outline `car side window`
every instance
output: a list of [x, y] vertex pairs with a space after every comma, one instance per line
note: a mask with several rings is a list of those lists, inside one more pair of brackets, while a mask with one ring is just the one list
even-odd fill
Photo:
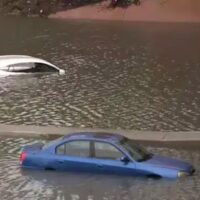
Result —
[[61, 145], [56, 148], [56, 153], [60, 155], [72, 156], [81, 157], [89, 157], [90, 155], [90, 142], [88, 141], [72, 141]]
[[34, 70], [34, 63], [17, 63], [19, 64], [14, 64], [9, 66], [9, 71], [12, 72], [31, 72], [32, 70], [33, 68]]
[[123, 158], [123, 153], [120, 151], [114, 146], [110, 144], [102, 142], [95, 142], [94, 144], [95, 152], [95, 157], [97, 158], [104, 159], [119, 160], [122, 156]]
[[42, 63], [35, 63], [35, 71], [40, 72], [54, 72], [59, 71], [57, 69], [49, 65]]
[[27, 73], [32, 71], [34, 68], [34, 63], [16, 63], [18, 64], [14, 64], [4, 67], [2, 70], [10, 72], [16, 72], [14, 73], [20, 72], [18, 73], [23, 72], [27, 72]]

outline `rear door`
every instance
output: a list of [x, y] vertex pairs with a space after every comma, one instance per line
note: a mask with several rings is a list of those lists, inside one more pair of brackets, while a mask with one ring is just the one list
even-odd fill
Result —
[[75, 141], [70, 141], [65, 143], [58, 146], [57, 147], [55, 151], [56, 155], [56, 157], [54, 165], [57, 170], [77, 171], [90, 172], [94, 171], [95, 170], [95, 166], [93, 161], [91, 158], [91, 145], [90, 141], [82, 140], [73, 140]]
[[94, 159], [96, 163], [96, 166], [97, 170], [101, 170], [102, 173], [117, 174], [126, 175], [130, 175], [135, 174], [135, 163], [131, 161], [126, 163], [121, 161], [121, 158], [125, 156], [123, 152], [121, 151], [115, 146], [109, 143], [103, 142], [97, 142], [97, 141], [93, 143], [94, 147]]

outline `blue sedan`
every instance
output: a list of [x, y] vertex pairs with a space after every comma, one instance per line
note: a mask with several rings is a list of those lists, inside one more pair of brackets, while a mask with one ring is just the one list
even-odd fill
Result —
[[73, 133], [60, 138], [45, 145], [41, 144], [35, 144], [24, 147], [20, 157], [20, 165], [24, 168], [52, 170], [63, 170], [81, 172], [109, 173], [113, 174], [134, 175], [141, 175], [154, 178], [175, 178], [190, 175], [192, 175], [195, 171], [192, 165], [185, 162], [150, 153], [141, 147], [137, 145], [131, 140], [123, 136], [116, 134], [90, 132], [84, 132], [80, 133]]

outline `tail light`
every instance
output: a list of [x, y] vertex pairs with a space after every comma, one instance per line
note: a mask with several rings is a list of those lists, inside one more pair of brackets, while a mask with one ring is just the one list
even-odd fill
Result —
[[22, 165], [25, 160], [27, 156], [27, 153], [26, 152], [22, 152], [20, 156], [20, 165]]

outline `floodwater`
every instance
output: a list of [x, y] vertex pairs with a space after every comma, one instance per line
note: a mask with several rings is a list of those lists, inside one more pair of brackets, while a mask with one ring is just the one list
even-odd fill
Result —
[[81, 174], [62, 172], [23, 170], [19, 168], [19, 158], [20, 150], [24, 145], [31, 144], [38, 142], [48, 142], [42, 139], [12, 138], [1, 137], [0, 140], [0, 192], [1, 196], [0, 199], [5, 200], [38, 200], [42, 199], [55, 200], [162, 200], [178, 200], [182, 199], [193, 200], [199, 200], [200, 192], [200, 175], [198, 169], [200, 162], [200, 151], [190, 151], [162, 148], [147, 147], [152, 152], [177, 158], [190, 162], [196, 167], [197, 171], [194, 176], [176, 180], [169, 180], [165, 179], [155, 180], [139, 177], [114, 176], [110, 175]]
[[0, 123], [13, 124], [49, 125], [81, 127], [116, 128], [142, 130], [158, 130], [177, 131], [200, 130], [200, 77], [200, 24], [135, 23], [115, 22], [75, 21], [62, 21], [42, 19], [30, 19], [9, 17], [0, 17], [0, 54], [26, 54], [41, 57], [50, 61], [59, 67], [66, 70], [66, 75], [62, 76], [55, 75], [37, 76], [0, 77]]

